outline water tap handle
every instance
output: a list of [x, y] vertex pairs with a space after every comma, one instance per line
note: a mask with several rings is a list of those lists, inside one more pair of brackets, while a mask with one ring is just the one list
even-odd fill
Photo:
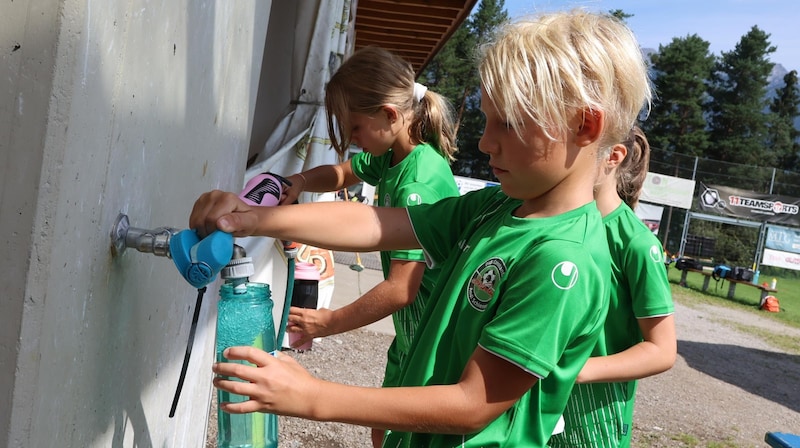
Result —
[[201, 239], [193, 229], [187, 229], [179, 232], [170, 239], [170, 250], [172, 258], [180, 274], [194, 287], [201, 288], [213, 281], [216, 276], [232, 259], [234, 247], [234, 238], [231, 234], [218, 230]]

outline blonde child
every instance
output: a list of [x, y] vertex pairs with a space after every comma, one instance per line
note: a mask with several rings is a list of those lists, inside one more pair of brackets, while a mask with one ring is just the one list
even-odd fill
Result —
[[[377, 205], [383, 207], [404, 207], [435, 202], [446, 197], [458, 196], [458, 190], [449, 164], [456, 150], [454, 129], [450, 107], [446, 99], [415, 82], [411, 65], [400, 57], [377, 47], [367, 47], [357, 51], [347, 59], [326, 85], [326, 105], [329, 133], [334, 147], [340, 155], [346, 154], [351, 144], [360, 147], [362, 151], [343, 163], [316, 167], [288, 178], [292, 183], [281, 203], [292, 204], [302, 191], [321, 192], [342, 189], [362, 181], [376, 186]], [[436, 280], [439, 269], [426, 269], [424, 255], [420, 249], [383, 251], [380, 254], [384, 280], [352, 303], [337, 310], [290, 308], [288, 332], [302, 335], [293, 345], [300, 346], [313, 338], [336, 334], [364, 326], [392, 314], [396, 336], [389, 349], [383, 385], [389, 387], [397, 385], [401, 364], [407, 353], [418, 322]], [[374, 445], [379, 446], [384, 432], [375, 430], [373, 434]]]
[[598, 208], [602, 214], [612, 260], [612, 286], [609, 310], [604, 331], [595, 350], [580, 373], [564, 413], [565, 430], [550, 441], [552, 447], [630, 447], [634, 404], [637, 380], [666, 371], [674, 364], [677, 348], [671, 291], [663, 260], [664, 255], [659, 241], [634, 213], [648, 168], [649, 145], [641, 128], [633, 127], [623, 144], [614, 145], [601, 170], [595, 193]]
[[[251, 361], [254, 367], [231, 363], [215, 363], [215, 387], [250, 397], [249, 402], [221, 404], [224, 411], [237, 413], [260, 411], [388, 429], [383, 446], [506, 446], [545, 447], [562, 412], [575, 380], [594, 347], [608, 310], [610, 258], [593, 192], [601, 149], [621, 141], [650, 97], [646, 67], [634, 36], [621, 22], [608, 16], [579, 11], [545, 14], [506, 25], [484, 50], [479, 67], [482, 86], [481, 106], [487, 121], [480, 145], [501, 185], [407, 209], [370, 207], [353, 203], [316, 203], [258, 209], [246, 205], [231, 193], [212, 191], [197, 199], [189, 223], [203, 235], [218, 228], [238, 236], [267, 235], [342, 250], [365, 250], [422, 247], [433, 265], [443, 265], [439, 280], [422, 317], [400, 376], [399, 388], [367, 388], [331, 383], [314, 378], [289, 356], [279, 353], [277, 358], [252, 347], [231, 347], [224, 352], [226, 359]], [[321, 229], [318, 224], [323, 217], [328, 225]]]

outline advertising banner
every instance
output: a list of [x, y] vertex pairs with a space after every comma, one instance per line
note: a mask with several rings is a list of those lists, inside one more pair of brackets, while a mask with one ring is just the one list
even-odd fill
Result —
[[766, 194], [716, 185], [707, 185], [700, 183], [699, 207], [701, 211], [743, 219], [796, 226], [800, 226], [800, 199], [777, 195]]
[[800, 231], [782, 227], [768, 226], [766, 236], [765, 247], [769, 249], [797, 254], [800, 254]]
[[655, 235], [657, 234], [661, 223], [664, 208], [660, 206], [639, 202], [635, 210], [635, 213]]
[[800, 254], [793, 253], [774, 250], [765, 248], [761, 264], [795, 270], [800, 270]]
[[695, 181], [656, 173], [648, 172], [641, 193], [640, 200], [656, 204], [677, 207], [685, 209], [690, 209], [692, 205], [692, 200], [694, 195]]

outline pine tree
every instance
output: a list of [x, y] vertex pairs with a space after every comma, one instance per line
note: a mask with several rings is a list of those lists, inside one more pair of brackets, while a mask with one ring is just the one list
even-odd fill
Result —
[[643, 126], [651, 146], [669, 151], [687, 155], [702, 156], [709, 146], [706, 120], [703, 113], [703, 104], [706, 99], [706, 82], [716, 59], [709, 52], [709, 43], [695, 34], [683, 38], [674, 38], [667, 46], [659, 46], [659, 51], [651, 56], [652, 67], [656, 97], [649, 115]]
[[775, 166], [776, 162], [775, 154], [765, 148], [767, 141], [767, 94], [768, 78], [774, 65], [767, 56], [776, 50], [769, 42], [769, 35], [754, 25], [750, 31], [741, 38], [733, 51], [722, 53], [712, 74], [710, 89], [711, 98], [707, 109], [713, 145], [710, 146], [706, 154], [710, 158], [742, 164], [765, 166]]
[[800, 114], [800, 91], [798, 87], [798, 80], [797, 71], [792, 70], [783, 77], [784, 86], [776, 91], [776, 95], [770, 105], [771, 117], [769, 135], [771, 147], [778, 159], [778, 168], [785, 170], [800, 171], [800, 144], [798, 140], [800, 133], [794, 124], [796, 119]]

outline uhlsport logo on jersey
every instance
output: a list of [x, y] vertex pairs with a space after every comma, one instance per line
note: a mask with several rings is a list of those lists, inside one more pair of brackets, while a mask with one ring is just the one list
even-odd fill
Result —
[[387, 193], [385, 194], [384, 195], [383, 202], [383, 206], [387, 207], [391, 207], [391, 196]]
[[406, 206], [409, 206], [418, 205], [422, 203], [422, 199], [420, 195], [416, 193], [411, 193], [406, 199]]
[[653, 245], [650, 249], [650, 256], [653, 261], [657, 263], [665, 261], [664, 260], [664, 255], [660, 248], [656, 245]]
[[579, 274], [577, 266], [573, 262], [567, 261], [562, 261], [555, 266], [551, 272], [551, 279], [553, 283], [558, 289], [569, 290], [576, 284]]
[[487, 260], [480, 265], [473, 274], [469, 282], [467, 291], [468, 299], [472, 307], [479, 311], [484, 311], [495, 292], [495, 287], [506, 271], [506, 266], [503, 260], [495, 257]]

